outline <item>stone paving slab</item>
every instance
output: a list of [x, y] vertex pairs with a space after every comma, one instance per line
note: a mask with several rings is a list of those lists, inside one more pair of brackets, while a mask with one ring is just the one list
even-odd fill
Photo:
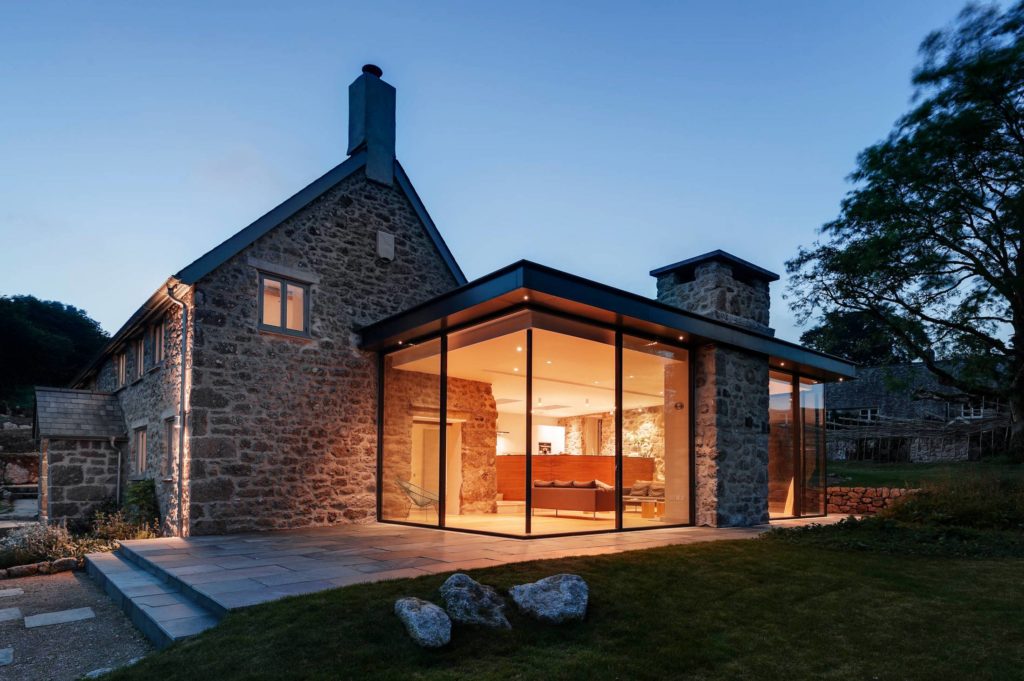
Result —
[[91, 607], [85, 607], [48, 613], [44, 613], [25, 617], [25, 624], [26, 628], [33, 628], [43, 626], [47, 626], [78, 621], [95, 618], [95, 614]]
[[24, 594], [24, 591], [20, 588], [10, 588], [6, 589], [0, 589], [0, 598], [9, 597], [19, 596]]
[[14, 649], [9, 647], [8, 648], [0, 649], [0, 666], [4, 666], [12, 664], [14, 660]]
[[15, 607], [8, 608], [0, 609], [0, 622], [4, 622], [22, 619], [21, 608]]

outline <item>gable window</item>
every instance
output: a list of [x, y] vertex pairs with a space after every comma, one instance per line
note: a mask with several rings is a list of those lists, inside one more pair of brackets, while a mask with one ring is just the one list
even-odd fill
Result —
[[265, 329], [295, 335], [309, 336], [309, 285], [273, 275], [260, 273], [259, 306], [259, 327]]
[[144, 339], [141, 335], [133, 342], [134, 350], [134, 357], [133, 378], [136, 379], [141, 378], [144, 372], [144, 359], [145, 355], [144, 350], [145, 344]]
[[127, 380], [127, 359], [126, 354], [123, 350], [115, 356], [115, 367], [117, 383], [117, 387], [121, 387], [125, 385]]
[[165, 355], [165, 320], [161, 319], [151, 327], [152, 351], [153, 363], [155, 365], [163, 362]]
[[132, 470], [134, 474], [141, 475], [145, 473], [147, 461], [147, 431], [145, 427], [135, 429], [132, 456]]

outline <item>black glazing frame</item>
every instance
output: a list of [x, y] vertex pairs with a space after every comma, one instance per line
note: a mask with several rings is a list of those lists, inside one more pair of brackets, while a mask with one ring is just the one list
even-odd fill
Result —
[[[687, 343], [637, 333], [538, 305], [523, 304], [446, 329], [440, 333], [418, 338], [413, 342], [378, 353], [377, 458], [376, 509], [378, 522], [515, 539], [549, 538], [651, 530], [694, 526], [696, 509], [695, 491], [696, 487], [694, 377], [693, 347]], [[614, 528], [558, 533], [532, 534], [532, 400], [533, 366], [533, 328], [527, 326], [526, 420], [525, 517], [524, 534], [511, 534], [484, 530], [446, 526], [445, 519], [447, 454], [446, 449], [447, 412], [447, 352], [449, 335], [491, 320], [514, 315], [524, 311], [533, 311], [615, 332], [615, 417], [616, 439], [614, 468], [617, 493]], [[641, 527], [623, 527], [622, 454], [622, 401], [623, 337], [627, 334], [632, 337], [653, 341], [687, 351], [689, 372], [689, 465], [690, 469], [689, 522]], [[384, 403], [386, 387], [386, 356], [410, 346], [430, 342], [440, 338], [441, 369], [439, 401], [441, 405], [439, 455], [438, 523], [430, 524], [382, 518]]]
[[795, 513], [790, 516], [777, 516], [771, 520], [778, 520], [808, 517], [823, 517], [827, 515], [828, 494], [827, 455], [822, 455], [822, 480], [823, 484], [821, 493], [823, 497], [822, 512], [804, 513], [804, 502], [805, 498], [808, 460], [805, 445], [805, 423], [803, 417], [803, 409], [800, 403], [800, 374], [774, 366], [770, 366], [768, 371], [787, 375], [790, 379], [791, 415], [794, 425], [794, 435], [791, 454], [794, 464], [793, 468], [795, 480]]

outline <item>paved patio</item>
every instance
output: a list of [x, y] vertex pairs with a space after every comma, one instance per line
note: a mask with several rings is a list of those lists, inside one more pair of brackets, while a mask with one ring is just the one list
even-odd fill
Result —
[[[126, 541], [122, 549], [134, 563], [143, 565], [152, 573], [162, 573], [215, 610], [228, 611], [289, 596], [379, 580], [412, 577], [450, 571], [491, 567], [512, 562], [613, 553], [670, 545], [756, 537], [770, 526], [722, 529], [690, 527], [580, 536], [522, 540], [384, 524], [369, 524], [252, 534]], [[778, 526], [836, 522], [837, 517], [791, 520], [772, 523]]]

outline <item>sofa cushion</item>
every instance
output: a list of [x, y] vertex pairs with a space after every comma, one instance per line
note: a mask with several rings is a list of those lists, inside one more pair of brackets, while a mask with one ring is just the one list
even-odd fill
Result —
[[595, 480], [595, 485], [598, 489], [607, 490], [614, 490], [614, 486], [606, 483], [600, 480]]
[[653, 482], [650, 486], [648, 493], [648, 496], [658, 498], [664, 498], [665, 494], [665, 483], [661, 482]]
[[635, 480], [628, 493], [629, 496], [647, 496], [650, 487], [653, 482], [650, 481]]
[[586, 481], [574, 480], [571, 485], [575, 488], [587, 488], [592, 489], [597, 487], [596, 480], [591, 479]]
[[533, 484], [535, 488], [536, 487], [549, 487], [553, 486], [554, 482], [545, 480], [535, 480]]
[[573, 481], [569, 480], [567, 481], [559, 480], [555, 480], [551, 483], [553, 487], [566, 488], [573, 486]]

